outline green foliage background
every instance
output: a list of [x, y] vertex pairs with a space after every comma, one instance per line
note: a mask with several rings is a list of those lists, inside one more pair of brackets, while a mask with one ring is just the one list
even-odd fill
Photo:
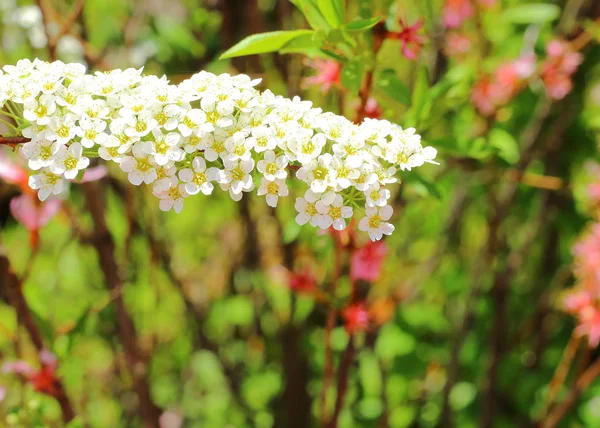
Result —
[[[540, 87], [528, 87], [492, 121], [479, 117], [469, 98], [475, 79], [520, 54], [527, 31], [535, 31], [534, 51], [543, 57], [545, 44], [558, 33], [568, 35], [584, 22], [570, 18], [564, 2], [503, 0], [468, 28], [474, 38], [484, 36], [463, 59], [445, 58], [440, 1], [348, 0], [343, 18], [334, 10], [325, 13], [325, 25], [306, 11], [314, 31], [294, 4], [309, 9], [314, 2], [275, 0], [179, 0], [163, 1], [87, 0], [82, 17], [72, 29], [88, 41], [88, 53], [101, 54], [110, 69], [144, 65], [147, 73], [166, 74], [176, 82], [201, 69], [217, 72], [243, 72], [264, 78], [262, 86], [285, 96], [301, 95], [320, 107], [352, 117], [364, 71], [375, 66], [374, 94], [388, 120], [417, 128], [428, 145], [438, 148], [441, 167], [429, 166], [407, 174], [396, 195], [395, 233], [386, 240], [389, 250], [381, 279], [367, 288], [369, 303], [395, 296], [388, 322], [359, 337], [360, 346], [351, 373], [349, 390], [339, 427], [376, 427], [443, 426], [442, 403], [453, 348], [460, 344], [457, 381], [449, 396], [455, 427], [479, 426], [493, 345], [498, 296], [492, 285], [495, 279], [508, 275], [494, 427], [531, 426], [540, 416], [548, 386], [575, 325], [557, 306], [562, 292], [572, 284], [570, 248], [589, 218], [581, 187], [585, 180], [583, 162], [598, 157], [600, 47], [591, 45], [575, 78], [572, 94], [552, 106], [536, 144], [535, 156], [526, 173], [558, 177], [565, 185], [554, 191], [521, 184], [499, 229], [506, 242], [487, 260], [484, 254], [494, 213], [490, 195], [505, 188], [519, 162], [524, 133], [543, 95]], [[124, 283], [122, 294], [135, 323], [140, 348], [149, 356], [148, 378], [152, 399], [160, 408], [182, 415], [186, 427], [262, 426], [318, 426], [320, 411], [326, 310], [314, 298], [290, 293], [281, 270], [287, 248], [294, 246], [291, 267], [311, 264], [325, 285], [333, 260], [331, 238], [295, 225], [290, 203], [271, 212], [256, 196], [234, 204], [226, 194], [189, 198], [182, 214], [161, 213], [148, 190], [132, 189], [118, 170], [109, 177], [100, 183], [107, 199], [107, 219]], [[49, 346], [60, 361], [59, 374], [80, 417], [71, 426], [140, 427], [131, 373], [116, 332], [115, 314], [94, 247], [84, 238], [94, 230], [81, 190], [74, 185], [66, 203], [72, 216], [61, 213], [41, 231], [39, 254], [31, 254], [27, 231], [9, 216], [5, 206], [17, 190], [0, 182], [1, 242], [17, 274], [30, 271], [24, 283], [24, 293]], [[62, 426], [58, 404], [11, 374], [0, 374], [0, 383], [9, 392], [0, 405], [0, 426]], [[398, 42], [385, 41], [376, 59], [371, 54], [373, 16], [383, 18], [392, 29], [400, 19], [424, 18], [428, 45], [415, 63], [402, 57]], [[25, 0], [9, 0], [0, 9], [0, 64], [11, 64], [22, 58], [47, 57], [46, 48], [32, 46], [29, 30], [18, 24], [13, 11], [34, 4]], [[327, 93], [301, 85], [301, 78], [311, 74], [305, 63], [306, 54], [322, 54], [323, 42], [344, 51], [343, 89]], [[3, 301], [0, 305], [0, 359], [37, 361], [36, 353], [17, 323], [14, 309]], [[218, 56], [244, 37], [264, 31], [299, 30], [300, 42], [292, 46], [277, 37], [237, 53], [285, 50], [293, 53], [222, 59]], [[563, 421], [564, 426], [600, 426], [600, 381], [590, 387]], [[336, 365], [349, 339], [340, 319], [331, 335]], [[67, 17], [71, 1], [49, 1], [57, 12]], [[81, 53], [66, 49], [58, 54], [64, 61], [86, 59]], [[593, 15], [594, 2], [583, 2], [582, 10]], [[338, 289], [340, 300], [349, 293], [347, 282]], [[462, 331], [466, 313], [473, 315], [469, 327]], [[506, 273], [518, 257], [515, 274]], [[289, 382], [301, 389], [284, 392]]]

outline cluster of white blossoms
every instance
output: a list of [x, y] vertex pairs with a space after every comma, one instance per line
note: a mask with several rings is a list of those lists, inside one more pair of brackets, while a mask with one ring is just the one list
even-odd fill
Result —
[[[142, 70], [131, 69], [87, 74], [84, 65], [22, 60], [14, 66], [7, 64], [0, 75], [0, 103], [8, 113], [20, 118], [19, 132], [32, 140], [23, 145], [21, 150], [34, 174], [29, 182], [41, 200], [63, 192], [64, 180], [72, 180], [81, 175], [90, 163], [90, 156], [117, 163], [133, 185], [150, 185], [163, 210], [180, 212], [187, 197], [201, 193], [209, 195], [217, 185], [237, 202], [245, 192], [256, 190], [274, 208], [279, 199], [288, 195], [288, 184], [305, 195], [296, 199], [297, 223], [344, 230], [355, 209], [365, 214], [357, 226], [375, 240], [391, 233], [394, 228], [388, 221], [392, 214], [387, 185], [397, 181], [396, 169], [407, 170], [434, 161], [436, 150], [422, 145], [414, 129], [404, 129], [385, 120], [366, 120], [358, 126], [343, 117], [313, 107], [311, 102], [277, 96], [269, 91], [260, 92], [254, 88], [260, 82], [245, 75], [216, 75], [203, 71], [174, 86], [164, 77], [142, 75]], [[304, 185], [292, 184], [288, 177], [293, 175]]]

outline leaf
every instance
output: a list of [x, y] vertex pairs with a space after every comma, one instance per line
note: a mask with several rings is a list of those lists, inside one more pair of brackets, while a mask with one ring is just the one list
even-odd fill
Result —
[[347, 31], [356, 32], [360, 32], [365, 31], [374, 27], [381, 21], [381, 17], [370, 17], [372, 18], [361, 19], [355, 20], [343, 26]]
[[519, 146], [515, 138], [511, 134], [504, 130], [499, 128], [495, 128], [490, 131], [489, 138], [489, 144], [498, 150], [498, 156], [510, 164], [515, 164], [519, 159]]
[[364, 70], [364, 63], [358, 60], [354, 60], [346, 63], [342, 69], [341, 74], [341, 81], [343, 86], [349, 91], [354, 94], [358, 94], [362, 82], [362, 78]]
[[330, 57], [322, 52], [323, 40], [314, 37], [314, 34], [305, 34], [307, 35], [302, 35], [292, 40], [279, 50], [279, 54], [284, 54], [299, 53], [304, 54], [311, 57], [317, 56], [326, 57]]
[[409, 88], [396, 76], [394, 69], [386, 69], [377, 73], [375, 81], [376, 88], [380, 90], [390, 97], [397, 101], [406, 105], [409, 105], [411, 100]]
[[272, 52], [278, 51], [297, 38], [308, 35], [312, 35], [314, 31], [308, 30], [296, 30], [292, 31], [278, 31], [263, 33], [252, 35], [244, 39], [229, 49], [221, 55], [220, 59], [225, 59], [242, 56], [249, 55]]
[[344, 14], [343, 7], [344, 0], [317, 0], [318, 7], [321, 13], [330, 26], [334, 28], [339, 28], [344, 20]]
[[321, 29], [329, 29], [330, 27], [326, 19], [322, 15], [316, 2], [316, 0], [297, 0], [296, 5], [300, 10], [303, 14], [312, 28], [316, 30]]
[[524, 4], [507, 9], [502, 13], [501, 18], [506, 21], [516, 24], [542, 24], [556, 20], [560, 15], [560, 8], [556, 5], [540, 3], [531, 3], [529, 4]]
[[49, 343], [53, 343], [54, 339], [54, 329], [52, 325], [49, 321], [44, 318], [33, 309], [33, 307], [30, 307], [30, 310], [34, 318], [36, 325], [41, 332], [44, 338], [46, 338]]

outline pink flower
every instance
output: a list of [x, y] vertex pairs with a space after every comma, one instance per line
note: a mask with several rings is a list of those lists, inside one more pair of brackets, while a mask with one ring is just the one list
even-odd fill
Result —
[[587, 290], [593, 293], [600, 294], [600, 223], [595, 223], [574, 246], [572, 250], [575, 257], [574, 266], [574, 272], [580, 284]]
[[334, 86], [341, 87], [341, 71], [342, 67], [340, 63], [336, 61], [327, 59], [314, 59], [307, 64], [315, 70], [316, 70], [316, 75], [303, 79], [303, 86], [321, 86], [322, 92], [327, 93]]
[[465, 54], [469, 52], [472, 46], [470, 39], [456, 32], [449, 32], [446, 37], [445, 53], [449, 56], [455, 56]]
[[495, 113], [498, 106], [503, 98], [503, 92], [497, 83], [492, 80], [490, 76], [484, 76], [474, 85], [471, 96], [471, 100], [478, 111], [485, 116], [491, 116]]
[[589, 347], [596, 348], [600, 343], [600, 310], [594, 307], [590, 306], [580, 312], [578, 318], [579, 325], [575, 328], [575, 333], [580, 336], [588, 336]]
[[548, 56], [542, 66], [541, 77], [544, 83], [548, 97], [555, 100], [564, 98], [572, 89], [572, 82], [571, 77], [576, 71], [583, 60], [583, 56], [578, 52], [574, 51], [568, 42], [561, 40], [552, 40], [547, 46], [546, 51]]
[[1, 179], [9, 183], [17, 185], [21, 187], [27, 187], [28, 177], [26, 170], [18, 165], [9, 158], [4, 151], [0, 149], [0, 179]]
[[473, 13], [473, 8], [471, 4], [471, 0], [446, 0], [443, 10], [443, 23], [446, 28], [459, 28]]
[[26, 361], [18, 361], [7, 363], [2, 366], [2, 371], [6, 373], [12, 373], [20, 375], [26, 378], [31, 384], [35, 391], [55, 396], [57, 392], [56, 386], [57, 380], [55, 373], [57, 368], [57, 362], [56, 357], [49, 351], [43, 349], [40, 353], [41, 368], [38, 370], [33, 369]]
[[5, 387], [1, 386], [0, 387], [0, 404], [3, 401], [6, 396], [6, 392], [7, 392]]
[[28, 376], [32, 375], [35, 371], [27, 362], [20, 360], [16, 361], [8, 362], [2, 365], [1, 371], [4, 373], [10, 373], [20, 375]]
[[419, 20], [410, 26], [402, 20], [399, 21], [401, 28], [400, 32], [389, 32], [386, 38], [393, 40], [399, 40], [401, 43], [401, 49], [402, 53], [407, 59], [412, 60], [416, 59], [417, 56], [425, 42], [424, 36], [418, 34], [424, 23], [423, 20]]
[[583, 290], [579, 290], [575, 289], [575, 290], [570, 291], [568, 295], [564, 298], [563, 305], [565, 310], [570, 313], [574, 315], [589, 307], [593, 305], [594, 300], [592, 295], [589, 291]]
[[315, 278], [312, 272], [308, 270], [304, 270], [306, 271], [298, 273], [295, 272], [290, 275], [289, 280], [289, 285], [290, 289], [296, 292], [301, 293], [308, 293], [313, 292], [316, 288], [317, 283]]
[[370, 97], [367, 101], [367, 102], [365, 106], [365, 117], [368, 118], [375, 119], [379, 119], [381, 118], [383, 113], [376, 99], [372, 97]]
[[59, 212], [62, 202], [58, 199], [50, 199], [44, 202], [39, 202], [37, 198], [28, 194], [22, 194], [11, 199], [10, 204], [10, 209], [12, 214], [15, 219], [26, 227], [30, 231], [36, 231], [45, 226], [53, 216]]
[[353, 304], [347, 307], [342, 311], [342, 315], [345, 321], [345, 328], [348, 333], [354, 333], [368, 330], [367, 329], [369, 324], [369, 314], [364, 304], [361, 303], [357, 304]]
[[370, 242], [363, 247], [353, 253], [351, 261], [350, 276], [352, 280], [363, 280], [372, 282], [377, 280], [380, 275], [383, 262], [388, 253], [386, 245], [384, 241], [377, 241], [375, 242]]

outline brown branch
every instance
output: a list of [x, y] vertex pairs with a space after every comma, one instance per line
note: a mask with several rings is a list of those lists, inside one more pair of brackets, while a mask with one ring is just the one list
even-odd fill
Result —
[[[45, 349], [43, 342], [42, 335], [37, 325], [34, 317], [27, 304], [23, 291], [23, 283], [12, 270], [8, 259], [5, 254], [0, 253], [0, 282], [1, 288], [7, 292], [9, 303], [15, 308], [18, 323], [24, 327], [27, 332], [30, 339], [38, 353]], [[53, 396], [58, 402], [62, 412], [62, 418], [65, 425], [75, 418], [75, 413], [62, 382], [58, 377], [54, 381], [54, 386], [55, 390]]]
[[13, 136], [15, 137], [8, 137], [0, 136], [0, 145], [6, 145], [14, 147], [17, 145], [26, 143], [32, 140], [30, 138]]
[[[133, 320], [126, 307], [121, 293], [117, 293], [114, 302], [117, 314], [117, 322], [119, 334], [134, 381], [134, 389], [138, 398], [140, 414], [145, 426], [149, 428], [159, 428], [159, 418], [162, 410], [151, 401], [150, 388], [146, 377], [147, 369], [146, 359], [139, 347], [137, 335]], [[115, 247], [113, 239], [107, 226], [104, 213], [105, 209], [104, 197], [97, 183], [86, 183], [82, 185], [87, 205], [93, 220], [95, 232], [95, 236], [92, 242], [98, 254], [100, 266], [106, 281], [106, 285], [111, 293], [122, 288], [123, 283], [115, 257]]]
[[547, 419], [541, 424], [541, 428], [554, 428], [566, 414], [570, 409], [573, 404], [577, 401], [581, 394], [592, 382], [596, 378], [600, 375], [600, 359], [597, 359], [594, 363], [585, 370], [577, 380], [572, 390], [567, 398], [551, 412]]
[[334, 412], [326, 428], [337, 428], [339, 416], [343, 407], [348, 385], [349, 375], [355, 353], [354, 336], [351, 335], [340, 365], [337, 382], [337, 391]]

